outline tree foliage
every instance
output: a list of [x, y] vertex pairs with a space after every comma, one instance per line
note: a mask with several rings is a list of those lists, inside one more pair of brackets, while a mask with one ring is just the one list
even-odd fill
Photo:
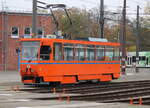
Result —
[[83, 37], [88, 37], [97, 36], [98, 34], [98, 28], [99, 28], [97, 23], [93, 21], [91, 14], [93, 14], [87, 11], [88, 10], [82, 9], [83, 10], [76, 8], [70, 8], [69, 11], [69, 15], [71, 19], [72, 23], [72, 26], [69, 21], [69, 20], [65, 14], [62, 10], [60, 12], [59, 10], [59, 14], [58, 16], [58, 12], [55, 12], [57, 14], [57, 18], [59, 22], [59, 29], [63, 31], [62, 32], [68, 35], [71, 35], [72, 39], [77, 38], [75, 37], [85, 38]]
[[[72, 25], [70, 24], [68, 19], [64, 12], [65, 11], [59, 10], [55, 11], [55, 13], [59, 22], [59, 30], [62, 30], [63, 34], [65, 34], [72, 37], [70, 38], [73, 39], [79, 37], [85, 38], [88, 37], [99, 37], [99, 10], [98, 8], [94, 8], [90, 10], [74, 8], [71, 8], [67, 11], [69, 11], [69, 15], [72, 21]], [[115, 42], [119, 42], [119, 41], [121, 34], [121, 27], [120, 22], [121, 24], [121, 19], [122, 15], [120, 14], [114, 15], [116, 14], [111, 14], [108, 12], [106, 13], [105, 14], [105, 21], [104, 34], [108, 41]], [[140, 47], [141, 51], [149, 50], [150, 48], [149, 42], [150, 38], [150, 17], [148, 16], [144, 16], [146, 17], [140, 17]], [[129, 51], [135, 51], [136, 49], [136, 38], [137, 40], [136, 34], [137, 30], [136, 29], [136, 17], [135, 20], [130, 20], [128, 17], [127, 21], [126, 32], [126, 46]], [[150, 14], [150, 2], [147, 2], [147, 6], [145, 8], [145, 12], [146, 14]]]
[[[150, 51], [150, 43], [149, 45], [150, 41], [150, 16], [145, 16], [141, 19], [141, 27], [140, 31], [141, 35], [140, 33], [141, 50], [144, 51]], [[146, 5], [144, 12], [146, 13], [144, 14], [149, 14], [150, 15], [150, 2], [147, 2], [147, 7]]]

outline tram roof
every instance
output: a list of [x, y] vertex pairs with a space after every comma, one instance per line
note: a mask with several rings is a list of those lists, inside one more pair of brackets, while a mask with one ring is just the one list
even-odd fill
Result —
[[119, 46], [120, 44], [121, 43], [107, 42], [102, 42], [92, 41], [78, 40], [73, 40], [61, 39], [57, 39], [43, 38], [23, 38], [19, 40], [22, 41], [35, 41], [48, 42], [55, 42], [68, 43], [79, 44], [83, 44], [96, 45], [109, 45], [112, 46], [110, 45], [115, 46]]

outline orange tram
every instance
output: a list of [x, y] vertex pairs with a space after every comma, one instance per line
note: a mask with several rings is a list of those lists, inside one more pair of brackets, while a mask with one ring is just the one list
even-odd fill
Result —
[[92, 80], [101, 81], [111, 81], [112, 79], [116, 79], [120, 77], [120, 67], [119, 52], [119, 48], [120, 44], [118, 43], [104, 42], [76, 40], [55, 39], [41, 38], [33, 38], [29, 39], [25, 38], [27, 39], [22, 39], [20, 40], [21, 44], [20, 63], [20, 72], [23, 84], [28, 84], [46, 83], [53, 84], [66, 84]]

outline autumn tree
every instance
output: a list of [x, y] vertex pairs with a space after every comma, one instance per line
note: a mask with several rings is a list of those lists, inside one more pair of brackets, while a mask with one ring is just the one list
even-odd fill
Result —
[[[65, 34], [73, 39], [77, 38], [78, 37], [82, 38], [91, 37], [99, 37], [99, 10], [98, 8], [94, 8], [90, 10], [75, 8], [70, 8], [69, 10], [68, 8], [69, 14], [69, 15], [72, 21], [72, 26], [70, 23], [68, 19], [63, 10], [57, 10], [54, 12], [59, 23], [59, 25], [58, 29], [61, 30], [62, 30], [63, 34]], [[121, 34], [120, 29], [121, 31], [121, 25], [120, 25], [122, 20], [121, 19], [122, 15], [121, 12], [111, 13], [113, 12], [107, 11], [105, 13], [105, 23], [104, 32], [105, 38], [106, 38], [111, 42], [119, 42], [119, 41]], [[136, 19], [134, 20], [130, 20], [130, 18], [127, 18], [126, 31], [126, 44], [128, 51], [135, 51], [136, 45]], [[150, 28], [149, 30], [150, 24], [149, 24], [150, 22], [149, 17], [142, 17], [144, 18], [139, 18], [141, 19], [140, 24], [141, 22], [140, 34], [141, 32], [141, 40], [140, 38], [141, 46], [141, 50], [148, 50], [150, 46], [148, 41], [150, 40]], [[145, 13], [149, 13], [149, 3], [148, 3], [146, 8], [145, 9]]]
[[141, 18], [141, 22], [140, 35], [140, 44], [141, 42], [140, 46], [140, 50], [143, 51], [150, 51], [150, 43], [149, 45], [150, 41], [150, 16], [146, 16], [149, 14], [150, 14], [150, 2], [147, 2], [147, 4], [144, 10], [144, 12], [145, 16]]
[[70, 23], [67, 16], [65, 14], [62, 10], [57, 11], [57, 13], [55, 10], [55, 14], [57, 14], [57, 18], [59, 22], [59, 29], [62, 30], [63, 34], [65, 34], [70, 35], [72, 39], [73, 39], [77, 37], [89, 37], [91, 34], [91, 27], [89, 26], [92, 26], [92, 21], [90, 15], [90, 13], [84, 9], [83, 10], [76, 8], [71, 8], [67, 11], [69, 11], [69, 15], [71, 19], [72, 23], [71, 25]]

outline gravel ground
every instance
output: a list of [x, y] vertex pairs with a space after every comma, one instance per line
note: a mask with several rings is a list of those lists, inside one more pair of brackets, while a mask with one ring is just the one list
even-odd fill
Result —
[[[46, 93], [44, 94], [27, 92], [19, 91], [13, 91], [11, 90], [12, 86], [19, 85], [20, 87], [24, 87], [20, 81], [20, 77], [19, 72], [15, 71], [11, 71], [3, 72], [1, 70], [0, 75], [0, 108], [150, 108], [150, 106], [140, 105], [133, 105], [121, 103], [104, 103], [88, 102], [74, 101], [68, 102], [64, 100], [63, 101], [55, 100], [57, 101], [47, 100], [33, 100], [30, 98], [41, 97], [45, 97], [58, 95], [60, 94], [56, 94]], [[150, 80], [150, 68], [144, 69], [140, 69], [139, 73], [136, 73], [135, 70], [136, 69], [130, 68], [126, 70], [126, 75], [121, 75], [120, 79], [114, 80], [113, 82], [131, 81], [144, 80]]]

